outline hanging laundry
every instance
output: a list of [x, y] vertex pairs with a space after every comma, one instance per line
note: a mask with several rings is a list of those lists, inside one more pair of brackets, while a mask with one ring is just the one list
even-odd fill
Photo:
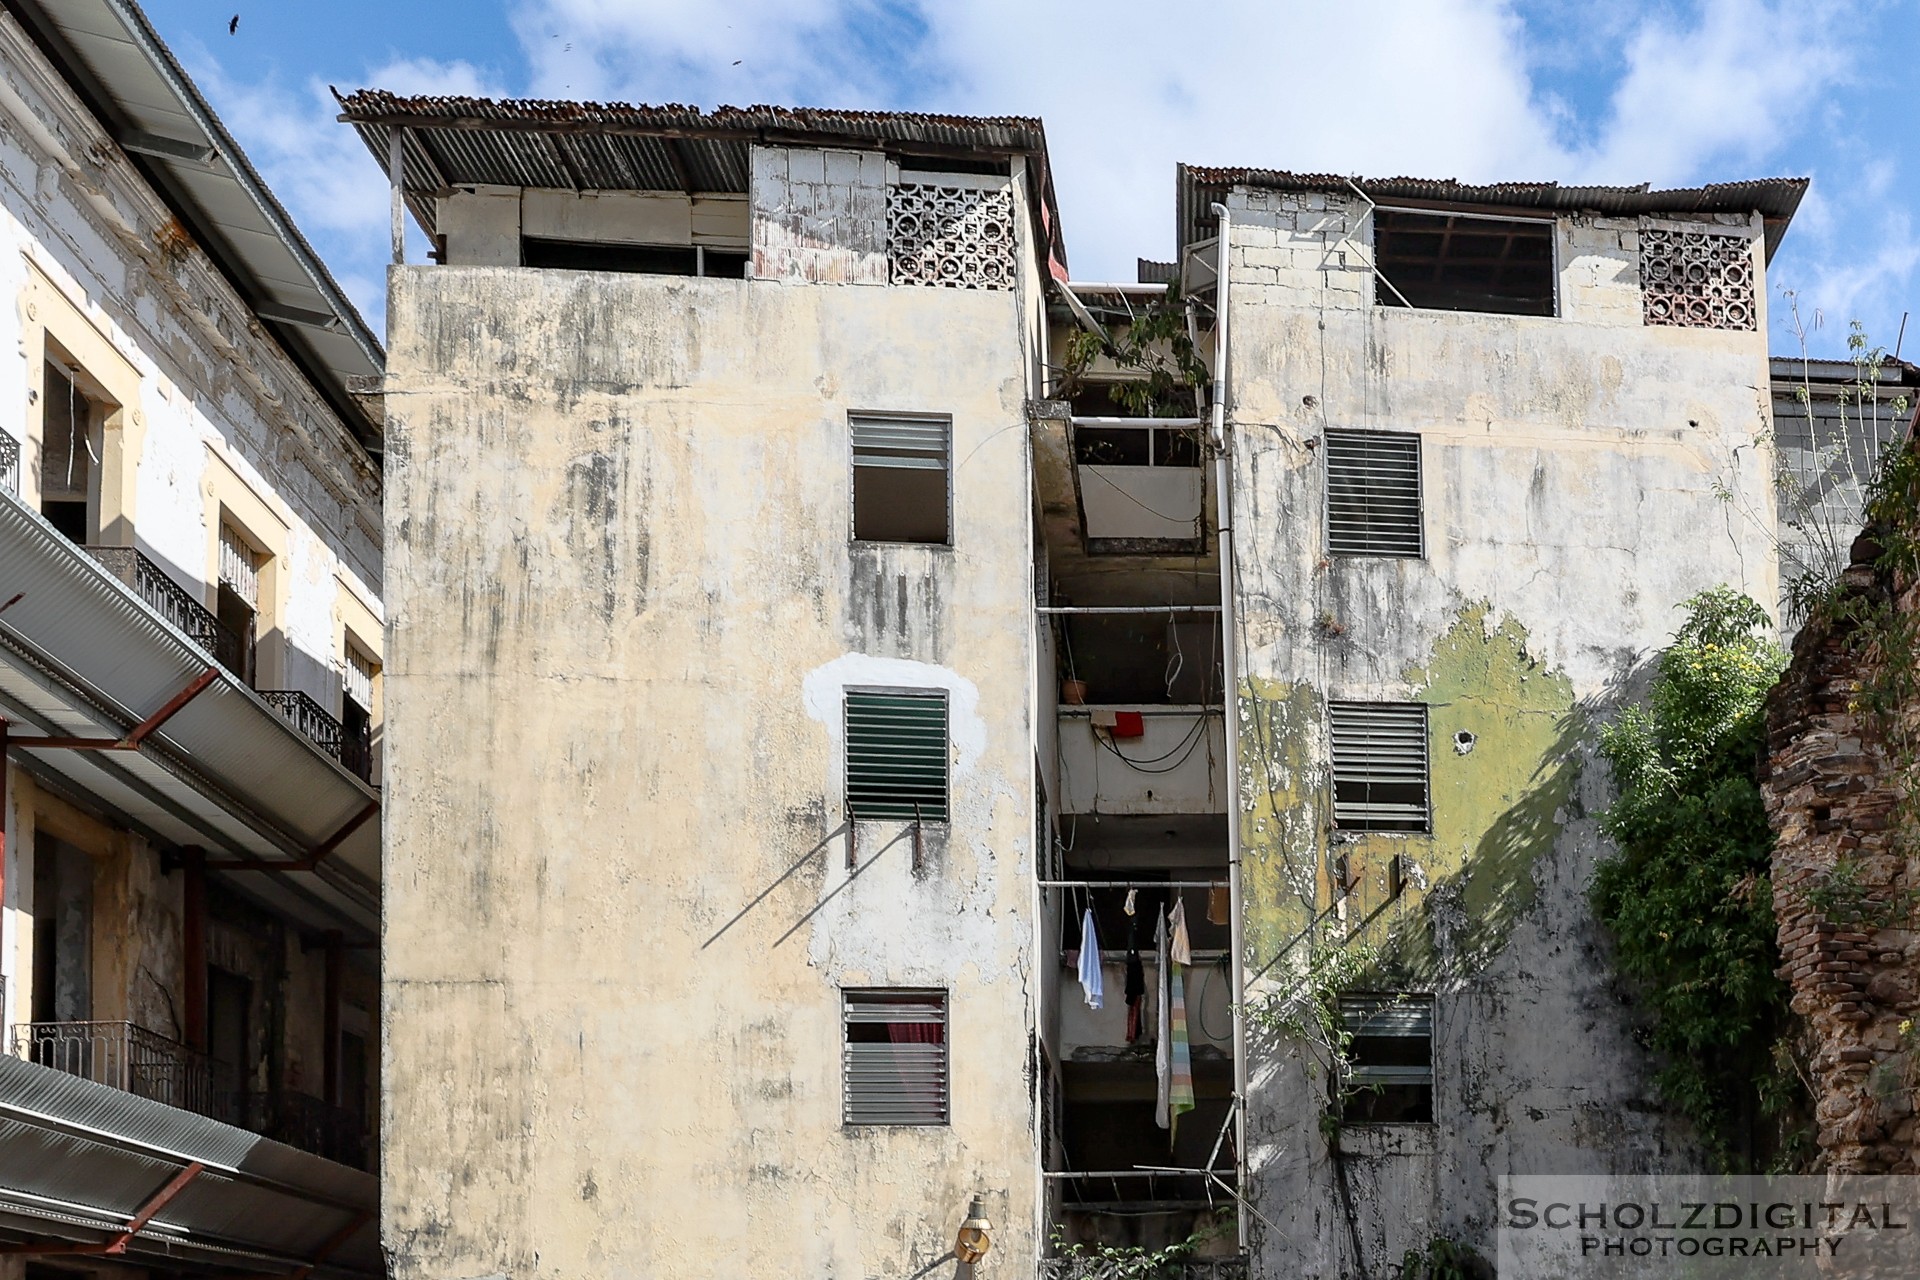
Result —
[[1158, 1126], [1166, 1130], [1172, 1124], [1169, 1109], [1171, 1087], [1171, 1027], [1168, 977], [1170, 969], [1165, 916], [1157, 911], [1156, 936], [1156, 987], [1157, 1007], [1155, 1061], [1157, 1087], [1155, 1119]]
[[1093, 910], [1090, 905], [1085, 911], [1082, 924], [1082, 936], [1079, 959], [1078, 976], [1088, 1008], [1097, 1010], [1103, 1008], [1103, 984], [1100, 952]]
[[1170, 919], [1170, 958], [1176, 964], [1189, 965], [1193, 962], [1183, 900], [1177, 898], [1173, 907]]
[[1146, 990], [1143, 964], [1134, 935], [1130, 933], [1126, 957], [1125, 984], [1125, 996], [1127, 1008], [1127, 1020], [1126, 1039], [1129, 1044], [1136, 1042], [1142, 1034]]
[[1183, 966], [1176, 962], [1170, 966], [1170, 1034], [1171, 1044], [1168, 1104], [1170, 1138], [1177, 1135], [1178, 1115], [1195, 1108], [1195, 1104], [1187, 1014], [1184, 996]]
[[1101, 728], [1111, 730], [1115, 727], [1119, 713], [1111, 709], [1103, 708], [1094, 708], [1089, 713], [1090, 724], [1096, 729]]
[[1136, 915], [1137, 888], [1129, 888], [1123, 906], [1124, 914], [1131, 918]]
[[1144, 718], [1142, 713], [1133, 711], [1119, 711], [1113, 714], [1115, 718], [1111, 730], [1112, 736], [1116, 739], [1135, 739], [1144, 737]]
[[1231, 904], [1229, 886], [1217, 885], [1209, 888], [1206, 917], [1209, 923], [1216, 925], [1227, 925], [1231, 923]]

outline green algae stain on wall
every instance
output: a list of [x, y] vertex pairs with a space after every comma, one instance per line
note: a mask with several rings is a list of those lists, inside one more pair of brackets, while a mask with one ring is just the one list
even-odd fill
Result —
[[[1345, 858], [1351, 889], [1339, 918], [1355, 937], [1380, 947], [1389, 980], [1415, 985], [1478, 969], [1499, 952], [1535, 897], [1534, 863], [1550, 854], [1561, 831], [1575, 775], [1579, 726], [1571, 681], [1529, 652], [1527, 630], [1509, 616], [1496, 623], [1490, 603], [1466, 604], [1423, 664], [1404, 673], [1428, 707], [1432, 831], [1414, 835], [1367, 833], [1339, 836], [1328, 849], [1330, 775], [1325, 765], [1322, 697], [1311, 686], [1253, 679], [1243, 684], [1241, 705], [1243, 833], [1248, 941], [1256, 968], [1295, 940], [1333, 902], [1328, 854]], [[1396, 877], [1393, 860], [1404, 853], [1418, 872]]]
[[1238, 706], [1241, 768], [1239, 777], [1246, 941], [1257, 968], [1292, 941], [1312, 919], [1321, 890], [1318, 873], [1327, 819], [1323, 766], [1316, 746], [1324, 714], [1322, 701], [1310, 686], [1250, 676], [1241, 683]]

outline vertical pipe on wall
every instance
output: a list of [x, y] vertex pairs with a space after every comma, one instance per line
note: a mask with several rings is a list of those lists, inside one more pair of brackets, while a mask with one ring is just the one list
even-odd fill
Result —
[[183, 916], [182, 935], [185, 1039], [191, 1048], [203, 1053], [208, 1052], [208, 972], [205, 850], [198, 846], [182, 849], [183, 885]]
[[[10, 721], [0, 716], [0, 956], [11, 956], [5, 949], [5, 922], [9, 914], [6, 908], [6, 890], [9, 853], [8, 822], [11, 801], [7, 761], [10, 732]], [[11, 1010], [0, 1002], [0, 1023], [10, 1024], [13, 1020]], [[4, 988], [0, 988], [0, 998], [5, 996]]]
[[[1236, 609], [1231, 497], [1233, 476], [1230, 438], [1226, 424], [1229, 348], [1230, 213], [1222, 204], [1211, 206], [1218, 220], [1214, 379], [1211, 397], [1211, 433], [1215, 456], [1221, 611], [1223, 706], [1229, 812], [1227, 830], [1232, 964], [1234, 1105], [1237, 1191], [1244, 1203], [1251, 1204], [1247, 1152], [1248, 1067], [1245, 1022], [1245, 971], [1241, 831], [1238, 656], [1235, 640]], [[1244, 1208], [1236, 1214], [1240, 1250], [1248, 1250], [1250, 1215]]]

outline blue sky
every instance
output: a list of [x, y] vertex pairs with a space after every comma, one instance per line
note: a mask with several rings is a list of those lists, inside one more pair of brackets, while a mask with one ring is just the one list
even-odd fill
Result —
[[[1047, 127], [1075, 277], [1131, 279], [1133, 258], [1171, 254], [1175, 161], [1364, 174], [1685, 185], [1772, 175], [1809, 175], [1814, 185], [1772, 268], [1771, 345], [1780, 354], [1800, 349], [1783, 289], [1793, 293], [1814, 354], [1843, 353], [1850, 320], [1889, 349], [1920, 287], [1920, 99], [1909, 70], [1920, 41], [1920, 0], [1347, 0], [1217, 0], [1205, 7], [1150, 0], [482, 0], [335, 0], [327, 5], [249, 0], [148, 0], [146, 10], [374, 325], [381, 324], [386, 195], [380, 170], [335, 114], [326, 86], [717, 105], [760, 102], [1042, 116]], [[1902, 353], [1920, 356], [1919, 317]]]

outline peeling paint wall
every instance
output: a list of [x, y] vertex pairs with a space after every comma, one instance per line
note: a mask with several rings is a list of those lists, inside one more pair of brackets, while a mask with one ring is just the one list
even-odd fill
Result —
[[[1765, 332], [1643, 327], [1636, 221], [1563, 215], [1556, 230], [1559, 316], [1541, 318], [1374, 307], [1368, 210], [1360, 199], [1239, 190], [1233, 198], [1232, 421], [1243, 682], [1240, 692], [1247, 932], [1256, 996], [1333, 934], [1380, 947], [1379, 987], [1436, 994], [1434, 1125], [1350, 1126], [1329, 1144], [1320, 1127], [1330, 1087], [1285, 1040], [1254, 1038], [1250, 1154], [1253, 1201], [1275, 1228], [1255, 1227], [1256, 1253], [1270, 1274], [1357, 1275], [1356, 1248], [1374, 1274], [1440, 1233], [1492, 1251], [1495, 1172], [1658, 1168], [1688, 1158], [1690, 1140], [1659, 1114], [1628, 1009], [1612, 989], [1604, 936], [1585, 905], [1592, 866], [1606, 851], [1592, 814], [1609, 800], [1609, 783], [1591, 750], [1593, 724], [1630, 696], [1690, 594], [1723, 581], [1767, 601], [1775, 591], [1769, 479], [1757, 444], [1768, 428]], [[1432, 830], [1419, 835], [1333, 832], [1327, 700], [1419, 702], [1428, 705]], [[1417, 432], [1422, 442], [1424, 559], [1328, 556], [1321, 437], [1328, 428]], [[1758, 239], [1759, 223], [1721, 218], [1711, 229]], [[1352, 891], [1336, 891], [1342, 858]]]
[[[864, 287], [458, 267], [397, 268], [391, 278], [387, 875], [382, 1032], [388, 1062], [383, 1240], [403, 1280], [489, 1275], [913, 1275], [945, 1255], [971, 1193], [984, 1193], [996, 1240], [980, 1276], [1018, 1275], [1036, 1250], [1030, 1063], [1034, 767], [1031, 505], [1023, 416], [1034, 356], [1031, 267], [1020, 292]], [[848, 685], [945, 689], [950, 700], [952, 823], [928, 828], [918, 872], [910, 826], [862, 822], [851, 850], [844, 815], [841, 706]], [[841, 990], [892, 985], [948, 990], [953, 1122], [941, 1128], [843, 1127]], [[954, 545], [850, 545], [850, 412], [952, 415]]]

